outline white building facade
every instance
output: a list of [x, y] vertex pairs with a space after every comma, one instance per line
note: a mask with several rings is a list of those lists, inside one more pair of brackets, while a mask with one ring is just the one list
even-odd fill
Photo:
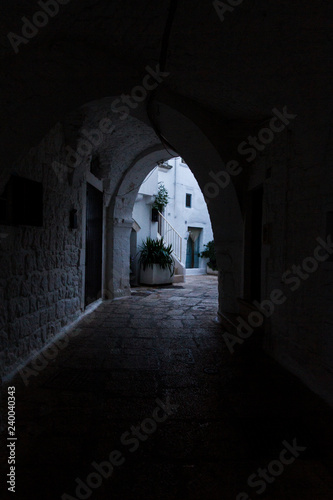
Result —
[[[199, 253], [204, 249], [204, 245], [214, 239], [209, 214], [204, 197], [196, 180], [190, 169], [182, 158], [177, 157], [160, 164], [147, 176], [140, 188], [134, 207], [132, 216], [134, 221], [131, 239], [131, 268], [134, 275], [138, 274], [137, 255], [144, 240], [148, 237], [155, 238], [159, 237], [159, 233], [167, 234], [172, 243], [179, 261], [186, 270], [186, 274], [205, 274], [207, 259], [199, 258]], [[168, 192], [169, 201], [162, 215], [167, 220], [162, 219], [163, 229], [161, 232], [161, 217], [159, 222], [152, 222], [152, 207], [158, 192], [159, 183], [163, 183]]]

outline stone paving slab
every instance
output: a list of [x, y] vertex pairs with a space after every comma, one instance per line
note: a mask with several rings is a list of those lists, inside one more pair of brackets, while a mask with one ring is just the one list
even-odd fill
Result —
[[[262, 498], [273, 500], [333, 500], [333, 447], [332, 412], [295, 379], [283, 371], [260, 351], [249, 355], [245, 347], [236, 357], [231, 355], [224, 344], [221, 327], [215, 321], [217, 306], [217, 278], [213, 276], [191, 276], [180, 286], [134, 288], [131, 296], [120, 300], [104, 302], [69, 335], [69, 344], [25, 385], [19, 376], [9, 384], [17, 386], [17, 431], [19, 442], [17, 450], [17, 500], [60, 500], [65, 492], [75, 499], [76, 478], [86, 481], [87, 476], [95, 471], [91, 463], [106, 461], [113, 450], [119, 450], [125, 460], [123, 464], [115, 467], [110, 479], [101, 478], [101, 484], [85, 497], [94, 499], [155, 500], [185, 499], [190, 500], [235, 500], [241, 491], [246, 491], [251, 499], [259, 496], [246, 484], [249, 476], [278, 458], [283, 446], [281, 441], [295, 439], [308, 449], [268, 487]], [[160, 408], [168, 402], [178, 408], [168, 415]], [[6, 471], [6, 455], [2, 446], [2, 471]], [[163, 422], [153, 420], [153, 414], [166, 417]]]

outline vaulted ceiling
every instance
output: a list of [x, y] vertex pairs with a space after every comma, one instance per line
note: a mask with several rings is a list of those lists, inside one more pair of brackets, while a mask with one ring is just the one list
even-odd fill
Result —
[[226, 11], [222, 22], [213, 2], [181, 0], [142, 1], [71, 0], [65, 5], [59, 5], [59, 12], [26, 43], [20, 44], [16, 55], [8, 38], [9, 32], [22, 36], [23, 15], [30, 21], [41, 8], [38, 2], [15, 0], [1, 7], [1, 125], [0, 132], [3, 163], [11, 164], [28, 149], [39, 141], [55, 123], [62, 120], [67, 113], [88, 102], [130, 91], [136, 85], [141, 84], [147, 64], [154, 69], [159, 62], [165, 62], [165, 70], [170, 74], [162, 84], [179, 95], [189, 98], [226, 119], [252, 120], [266, 118], [274, 107], [289, 106], [295, 113], [308, 104], [312, 110], [331, 107], [332, 73], [332, 24], [333, 4], [316, 0], [308, 4], [303, 1], [244, 0], [231, 11]]

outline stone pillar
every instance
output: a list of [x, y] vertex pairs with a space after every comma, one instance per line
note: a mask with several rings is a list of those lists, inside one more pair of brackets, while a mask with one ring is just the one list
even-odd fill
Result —
[[104, 250], [105, 260], [103, 282], [103, 299], [110, 299], [130, 295], [130, 236], [133, 223], [132, 219], [127, 219], [113, 218], [107, 213], [105, 224], [105, 252]]
[[222, 190], [214, 200], [210, 200], [208, 203], [214, 236], [215, 248], [219, 273], [219, 308], [218, 315], [221, 317], [224, 313], [231, 314], [239, 313], [239, 307], [238, 298], [243, 297], [244, 239], [244, 222], [234, 188], [231, 184]]

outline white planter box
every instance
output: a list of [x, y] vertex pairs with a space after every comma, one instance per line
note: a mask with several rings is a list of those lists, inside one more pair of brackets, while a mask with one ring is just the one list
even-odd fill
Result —
[[157, 264], [153, 264], [153, 267], [147, 267], [144, 271], [141, 267], [140, 283], [143, 284], [152, 285], [165, 284], [169, 284], [173, 283], [173, 277], [168, 269], [163, 269]]
[[207, 264], [207, 274], [214, 275], [218, 276], [218, 270], [212, 270]]

